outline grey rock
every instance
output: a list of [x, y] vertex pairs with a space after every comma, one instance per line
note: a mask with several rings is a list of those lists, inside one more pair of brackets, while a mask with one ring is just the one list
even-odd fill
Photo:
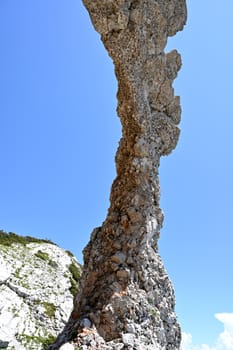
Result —
[[119, 252], [119, 251], [115, 253], [111, 258], [112, 261], [118, 264], [124, 263], [126, 259], [126, 255], [122, 252]]
[[135, 342], [135, 335], [130, 333], [124, 333], [126, 334], [122, 334], [122, 340], [124, 344], [124, 345], [133, 347]]
[[128, 332], [129, 333], [133, 333], [133, 335], [136, 331], [134, 323], [129, 323], [126, 328], [126, 329]]
[[88, 318], [84, 318], [82, 321], [81, 325], [85, 328], [90, 328], [91, 326], [91, 322]]
[[4, 341], [0, 340], [0, 348], [3, 349], [7, 349], [7, 348], [9, 344], [9, 342], [8, 341]]

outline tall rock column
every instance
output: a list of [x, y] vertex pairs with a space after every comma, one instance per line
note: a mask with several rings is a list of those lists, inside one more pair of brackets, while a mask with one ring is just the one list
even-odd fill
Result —
[[163, 216], [159, 204], [160, 193], [158, 175], [159, 160], [162, 155], [168, 155], [176, 146], [179, 135], [179, 124], [181, 111], [179, 97], [174, 96], [172, 84], [181, 66], [181, 59], [176, 49], [165, 55], [164, 49], [168, 38], [183, 28], [186, 20], [186, 5], [184, 0], [83, 0], [96, 30], [101, 34], [101, 38], [115, 65], [115, 71], [118, 81], [118, 112], [122, 125], [122, 136], [116, 157], [117, 176], [112, 186], [111, 195], [111, 202], [107, 217], [102, 226], [94, 230], [89, 243], [84, 250], [84, 269], [79, 292], [76, 298], [74, 308], [66, 327], [51, 349], [56, 349], [63, 343], [73, 337], [78, 345], [85, 349], [162, 349], [171, 350], [179, 349], [181, 336], [174, 309], [175, 302], [173, 289], [158, 252], [157, 243], [163, 220]]

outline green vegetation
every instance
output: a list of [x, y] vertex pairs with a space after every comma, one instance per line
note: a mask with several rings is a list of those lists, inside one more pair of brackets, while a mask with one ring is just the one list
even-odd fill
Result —
[[58, 268], [58, 264], [54, 261], [53, 260], [49, 260], [49, 265], [53, 268]]
[[[35, 254], [35, 256], [39, 258], [44, 261], [47, 261], [49, 265], [53, 268], [58, 268], [58, 264], [55, 261], [51, 260], [49, 254], [40, 250], [38, 250]], [[49, 271], [51, 274], [52, 270], [52, 269], [50, 269]]]
[[77, 295], [78, 291], [78, 285], [76, 281], [75, 282], [73, 278], [70, 279], [71, 287], [69, 289], [71, 293], [73, 296], [74, 297]]
[[20, 268], [17, 268], [14, 273], [15, 277], [18, 279], [20, 279]]
[[70, 289], [71, 294], [75, 297], [78, 291], [78, 283], [81, 275], [80, 274], [80, 269], [72, 262], [69, 266], [69, 270], [72, 275], [72, 277], [70, 279], [71, 286]]
[[47, 239], [40, 239], [28, 236], [21, 236], [16, 234], [12, 232], [7, 233], [2, 230], [0, 230], [0, 245], [10, 246], [15, 243], [25, 245], [29, 243], [48, 243], [56, 245], [53, 242]]
[[35, 344], [42, 345], [44, 349], [45, 349], [56, 340], [54, 336], [50, 334], [46, 337], [38, 336], [32, 336], [25, 334], [21, 334], [16, 336], [17, 340], [21, 342], [24, 346], [34, 345]]
[[50, 335], [47, 336], [47, 338], [43, 338], [41, 343], [45, 349], [51, 344], [54, 343], [54, 342], [56, 338], [56, 337], [50, 334]]
[[45, 314], [49, 317], [51, 318], [55, 316], [56, 308], [56, 306], [52, 303], [47, 302], [43, 302], [42, 304], [45, 310]]
[[[19, 310], [16, 310], [18, 309], [14, 306], [12, 309], [12, 314], [13, 312], [14, 317], [20, 317]], [[1, 347], [0, 349], [1, 350]]]
[[152, 318], [152, 319], [156, 320], [158, 316], [158, 309], [155, 307], [151, 306], [150, 309], [150, 311], [149, 311]]
[[73, 253], [71, 251], [67, 250], [66, 249], [66, 253], [71, 257], [74, 257]]
[[35, 255], [37, 257], [45, 261], [49, 261], [50, 259], [48, 253], [44, 252], [43, 252], [40, 250], [39, 249]]
[[[35, 256], [39, 258], [44, 261], [47, 261], [49, 265], [53, 268], [58, 268], [58, 264], [55, 261], [51, 260], [49, 254], [40, 250], [38, 250], [35, 254]], [[53, 270], [49, 271], [52, 272], [52, 271]]]
[[72, 262], [69, 266], [69, 270], [71, 273], [74, 280], [78, 282], [80, 278], [80, 271], [78, 267]]

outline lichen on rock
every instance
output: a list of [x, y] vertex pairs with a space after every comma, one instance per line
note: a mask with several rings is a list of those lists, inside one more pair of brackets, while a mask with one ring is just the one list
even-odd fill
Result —
[[125, 349], [150, 350], [154, 349], [167, 350], [179, 350], [181, 334], [174, 310], [175, 302], [173, 288], [158, 252], [157, 243], [163, 221], [163, 215], [159, 205], [160, 195], [158, 172], [160, 157], [169, 154], [176, 146], [179, 136], [178, 124], [180, 120], [181, 109], [179, 97], [175, 96], [172, 84], [181, 66], [181, 57], [175, 49], [169, 53], [164, 52], [168, 37], [183, 29], [186, 19], [186, 7], [185, 0], [94, 0], [83, 0], [95, 28], [100, 34], [104, 45], [113, 60], [118, 83], [118, 105], [117, 110], [123, 127], [122, 136], [116, 156], [117, 176], [112, 186], [110, 198], [111, 202], [107, 217], [102, 226], [93, 230], [90, 241], [84, 251], [84, 269], [80, 284], [80, 290], [75, 300], [74, 309], [64, 330], [50, 349], [57, 349], [66, 342], [74, 338], [73, 343], [84, 350]]

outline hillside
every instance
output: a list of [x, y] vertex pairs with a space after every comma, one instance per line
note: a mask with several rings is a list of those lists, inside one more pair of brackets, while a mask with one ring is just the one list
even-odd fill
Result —
[[73, 297], [77, 291], [77, 286], [81, 270], [80, 265], [71, 253], [60, 248], [51, 242], [30, 237], [24, 237], [11, 233], [8, 234], [0, 230], [0, 349], [15, 350], [38, 350], [43, 349], [54, 340], [56, 335], [60, 332], [68, 318], [73, 306]]

